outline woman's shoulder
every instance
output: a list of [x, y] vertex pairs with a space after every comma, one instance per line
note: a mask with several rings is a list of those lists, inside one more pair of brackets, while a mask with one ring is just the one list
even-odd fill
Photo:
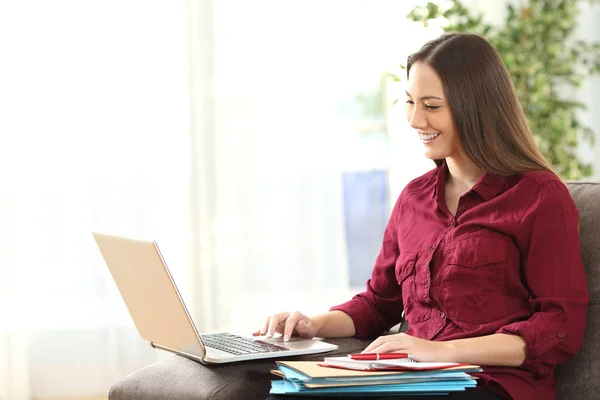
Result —
[[527, 192], [532, 195], [536, 195], [568, 194], [568, 190], [565, 184], [558, 175], [551, 171], [547, 170], [538, 170], [534, 171], [531, 171], [521, 174], [520, 178], [516, 186], [520, 188], [520, 192]]
[[551, 171], [545, 170], [540, 170], [536, 171], [532, 171], [521, 174], [520, 178], [517, 183], [510, 192], [516, 198], [518, 198], [521, 204], [527, 204], [529, 209], [544, 208], [549, 208], [561, 206], [562, 208], [572, 206], [573, 202], [569, 191], [566, 185], [557, 174]]
[[533, 171], [529, 171], [522, 174], [521, 175], [523, 182], [530, 185], [532, 184], [538, 186], [542, 185], [549, 182], [554, 182], [564, 186], [564, 184], [560, 178], [554, 172], [547, 170], [537, 170]]

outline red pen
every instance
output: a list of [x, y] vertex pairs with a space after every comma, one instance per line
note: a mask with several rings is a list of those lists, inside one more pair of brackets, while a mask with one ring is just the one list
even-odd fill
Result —
[[352, 354], [347, 356], [353, 360], [367, 360], [371, 361], [392, 359], [409, 358], [412, 356], [406, 353], [360, 353], [356, 354]]

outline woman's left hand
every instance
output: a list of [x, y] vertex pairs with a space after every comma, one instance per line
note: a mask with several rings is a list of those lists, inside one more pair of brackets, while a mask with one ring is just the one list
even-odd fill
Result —
[[415, 361], [422, 362], [453, 362], [446, 342], [436, 342], [418, 338], [401, 333], [397, 334], [381, 336], [371, 343], [363, 352], [366, 353], [390, 353], [397, 352], [410, 354]]

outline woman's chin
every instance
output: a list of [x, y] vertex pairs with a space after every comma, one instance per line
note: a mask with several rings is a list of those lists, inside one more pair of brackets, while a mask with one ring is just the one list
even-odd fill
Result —
[[440, 153], [441, 152], [429, 151], [431, 150], [426, 148], [424, 154], [426, 158], [433, 160], [440, 160], [445, 158], [447, 156]]

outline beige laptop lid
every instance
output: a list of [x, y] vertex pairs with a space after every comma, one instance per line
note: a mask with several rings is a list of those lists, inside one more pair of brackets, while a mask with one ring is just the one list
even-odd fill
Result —
[[147, 341], [154, 345], [167, 349], [189, 354], [201, 358], [205, 356], [205, 350], [201, 342], [197, 331], [173, 281], [155, 242], [110, 235], [94, 232], [93, 236], [97, 244], [140, 335]]

